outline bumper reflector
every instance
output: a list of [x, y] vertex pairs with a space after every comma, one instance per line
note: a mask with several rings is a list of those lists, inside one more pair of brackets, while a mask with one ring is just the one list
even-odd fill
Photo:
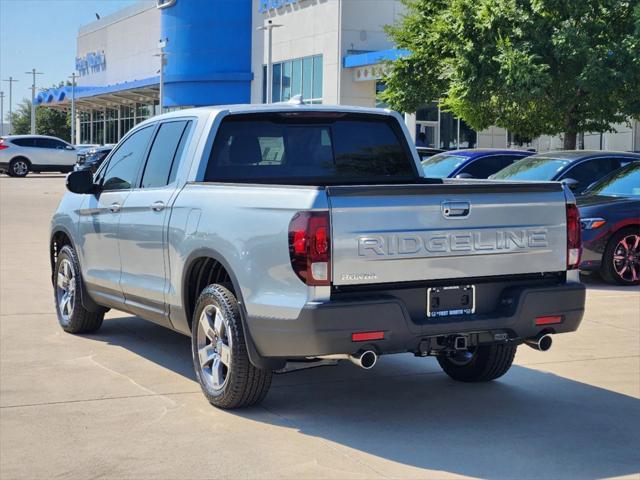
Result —
[[537, 317], [535, 320], [535, 324], [538, 325], [545, 325], [561, 323], [562, 321], [562, 316], [543, 316], [541, 317]]
[[384, 340], [384, 331], [376, 331], [374, 332], [366, 332], [352, 333], [352, 341], [357, 342], [377, 340]]

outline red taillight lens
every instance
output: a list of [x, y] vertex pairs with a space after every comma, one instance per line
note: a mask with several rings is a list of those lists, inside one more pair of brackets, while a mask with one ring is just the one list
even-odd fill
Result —
[[8, 146], [4, 141], [4, 139], [0, 139], [0, 150], [3, 150], [9, 148], [9, 144]]
[[535, 321], [535, 325], [539, 326], [542, 325], [557, 324], [562, 322], [563, 317], [561, 316], [544, 316], [540, 317], [536, 317]]
[[567, 235], [567, 265], [568, 269], [575, 269], [579, 267], [582, 247], [581, 236], [580, 217], [578, 207], [574, 204], [567, 204], [566, 211]]
[[330, 285], [330, 234], [329, 211], [304, 211], [296, 214], [290, 222], [288, 236], [290, 257], [293, 270], [302, 281], [308, 285], [315, 286], [321, 286]]

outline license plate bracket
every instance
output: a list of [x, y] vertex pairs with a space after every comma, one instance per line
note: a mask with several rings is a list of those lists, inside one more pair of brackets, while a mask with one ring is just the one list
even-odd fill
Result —
[[457, 286], [435, 287], [427, 288], [427, 318], [433, 318], [463, 315], [470, 315], [475, 313], [475, 285], [459, 285]]

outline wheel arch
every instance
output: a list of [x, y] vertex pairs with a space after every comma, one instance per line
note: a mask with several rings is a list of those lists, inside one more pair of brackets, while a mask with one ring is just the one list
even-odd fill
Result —
[[184, 313], [190, 329], [192, 328], [194, 308], [200, 292], [208, 285], [212, 283], [218, 283], [225, 284], [234, 294], [238, 302], [240, 315], [244, 333], [247, 351], [252, 364], [258, 368], [274, 370], [284, 367], [285, 360], [262, 357], [255, 346], [247, 319], [247, 314], [240, 284], [228, 261], [216, 250], [209, 248], [200, 248], [191, 253], [185, 262], [185, 266], [182, 276], [182, 298]]
[[29, 167], [32, 167], [33, 164], [30, 159], [26, 156], [22, 154], [18, 154], [16, 155], [10, 159], [9, 163], [16, 160], [24, 160], [28, 163]]
[[[72, 236], [68, 230], [61, 226], [59, 226], [53, 229], [50, 237], [49, 248], [51, 271], [51, 277], [52, 285], [55, 285], [56, 280], [55, 273], [58, 255], [64, 246], [69, 246], [75, 251], [77, 257], [77, 250], [73, 241]], [[91, 312], [96, 312], [102, 309], [106, 311], [106, 307], [99, 305], [88, 293], [82, 277], [82, 272], [80, 272], [81, 286], [80, 297], [83, 307]], [[78, 257], [78, 263], [81, 261]]]

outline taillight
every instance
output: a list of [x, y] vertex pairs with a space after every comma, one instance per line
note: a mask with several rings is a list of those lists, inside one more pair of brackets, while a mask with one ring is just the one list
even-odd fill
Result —
[[582, 247], [581, 240], [581, 234], [580, 217], [578, 207], [574, 204], [567, 204], [566, 211], [567, 235], [567, 269], [575, 269], [579, 267]]
[[0, 150], [3, 150], [9, 148], [9, 145], [8, 145], [4, 143], [4, 139], [0, 139]]
[[330, 285], [330, 224], [328, 211], [303, 211], [295, 214], [290, 223], [288, 233], [290, 258], [293, 269], [297, 276], [306, 284], [312, 286], [323, 286]]

